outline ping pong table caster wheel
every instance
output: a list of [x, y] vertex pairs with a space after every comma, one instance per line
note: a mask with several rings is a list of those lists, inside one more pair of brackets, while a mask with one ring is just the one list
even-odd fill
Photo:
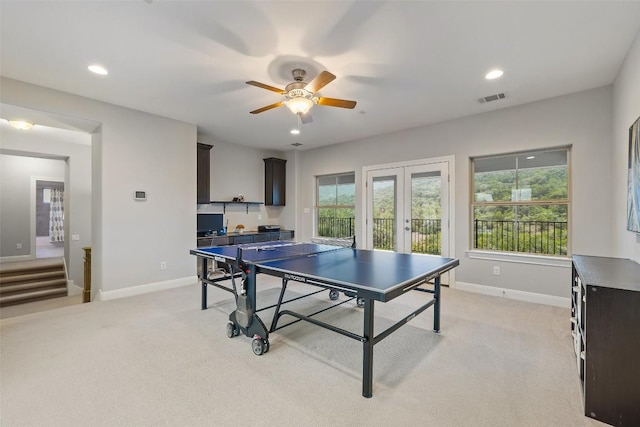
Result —
[[338, 300], [339, 296], [339, 292], [335, 290], [330, 290], [329, 295], [329, 299], [333, 301]]
[[360, 297], [358, 297], [356, 301], [357, 305], [357, 307], [362, 308], [365, 306], [365, 302], [364, 298]]
[[226, 328], [227, 334], [228, 338], [232, 338], [239, 335], [239, 328], [235, 326], [232, 322], [229, 322], [227, 325], [227, 330]]
[[255, 355], [259, 356], [269, 351], [269, 341], [265, 339], [259, 338], [261, 337], [257, 337], [252, 340], [252, 349]]

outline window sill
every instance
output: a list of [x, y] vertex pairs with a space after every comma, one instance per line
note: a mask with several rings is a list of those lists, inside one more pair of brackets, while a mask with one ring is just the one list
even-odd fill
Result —
[[467, 258], [484, 260], [510, 262], [517, 263], [540, 265], [556, 267], [569, 268], [571, 267], [572, 261], [570, 256], [563, 257], [557, 256], [551, 256], [527, 254], [486, 251], [474, 250], [470, 250], [466, 252]]

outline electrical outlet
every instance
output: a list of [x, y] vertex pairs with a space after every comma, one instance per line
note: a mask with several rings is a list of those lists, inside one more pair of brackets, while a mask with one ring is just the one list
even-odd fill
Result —
[[167, 268], [167, 263], [164, 261], [163, 260], [160, 264], [160, 269], [162, 270], [166, 270]]
[[17, 243], [17, 249], [22, 249], [22, 244], [21, 243]]
[[500, 272], [500, 267], [498, 266], [494, 266], [493, 269], [493, 275], [498, 275], [502, 274]]

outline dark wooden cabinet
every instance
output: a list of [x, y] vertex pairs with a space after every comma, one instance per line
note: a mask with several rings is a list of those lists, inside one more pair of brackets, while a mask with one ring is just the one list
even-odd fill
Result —
[[252, 243], [266, 242], [268, 241], [277, 240], [279, 239], [273, 239], [271, 233], [260, 233], [253, 235], [253, 236], [251, 244]]
[[583, 389], [584, 407], [586, 416], [617, 426], [640, 426], [640, 264], [627, 259], [574, 255], [572, 272], [571, 325], [578, 371]]
[[264, 159], [265, 164], [265, 205], [272, 206], [285, 206], [286, 168], [286, 160], [275, 158], [268, 158]]
[[294, 236], [294, 231], [290, 230], [283, 230], [278, 233], [279, 235], [277, 239], [271, 239], [274, 240], [293, 240]]
[[235, 235], [237, 236], [233, 236], [233, 244], [237, 244], [254, 243], [254, 236], [252, 235]]
[[226, 236], [215, 236], [211, 237], [197, 237], [197, 247], [201, 247], [222, 246], [230, 244], [230, 239]]
[[205, 204], [210, 202], [210, 151], [213, 146], [201, 143], [197, 143], [197, 204]]

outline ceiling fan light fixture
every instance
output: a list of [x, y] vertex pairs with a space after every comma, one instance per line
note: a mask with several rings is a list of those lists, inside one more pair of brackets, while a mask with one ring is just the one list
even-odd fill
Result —
[[20, 130], [30, 130], [34, 125], [31, 123], [21, 120], [9, 120], [9, 124], [13, 127]]
[[292, 113], [297, 114], [306, 114], [311, 108], [314, 104], [313, 100], [303, 97], [295, 97], [285, 102], [287, 106], [291, 111]]
[[319, 91], [337, 77], [327, 71], [323, 71], [310, 82], [305, 82], [304, 78], [306, 71], [302, 69], [295, 69], [292, 73], [294, 81], [290, 83], [283, 89], [261, 83], [254, 81], [247, 81], [246, 84], [272, 91], [284, 96], [285, 100], [251, 111], [250, 114], [257, 114], [285, 105], [299, 118], [299, 123], [307, 124], [313, 121], [309, 112], [314, 104], [351, 109], [355, 108], [356, 101], [352, 101], [332, 98], [321, 97], [317, 96]]

